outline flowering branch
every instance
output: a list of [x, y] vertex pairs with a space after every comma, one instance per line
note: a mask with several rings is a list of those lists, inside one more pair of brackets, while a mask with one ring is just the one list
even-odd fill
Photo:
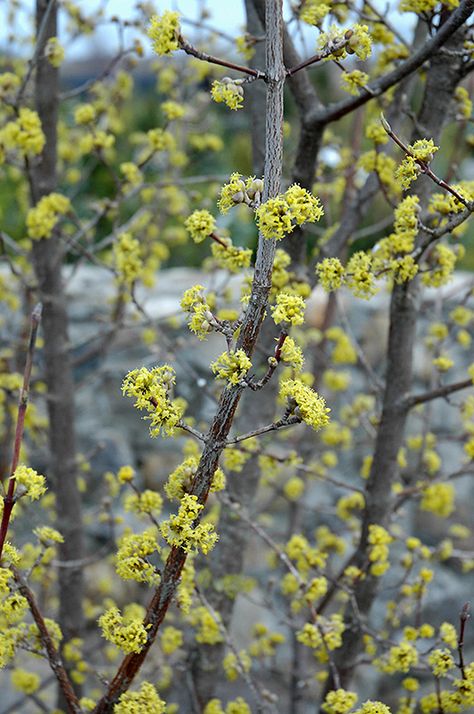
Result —
[[33, 593], [16, 568], [12, 567], [15, 580], [19, 587], [19, 592], [24, 596], [28, 603], [30, 611], [38, 628], [40, 639], [46, 651], [49, 664], [58, 682], [65, 699], [68, 709], [71, 714], [81, 714], [82, 710], [69, 678], [62, 662], [59, 654], [52, 640], [41, 612], [37, 604]]
[[382, 114], [381, 117], [381, 122], [385, 131], [392, 139], [404, 152], [408, 156], [412, 157], [419, 167], [421, 172], [425, 174], [438, 185], [453, 195], [456, 199], [470, 210], [472, 210], [472, 202], [467, 201], [459, 192], [443, 180], [438, 177], [432, 170], [428, 162], [419, 158], [413, 153], [408, 145], [403, 142], [400, 138], [392, 129], [390, 125]]
[[14, 475], [18, 465], [21, 445], [23, 436], [26, 411], [28, 403], [30, 383], [34, 352], [38, 329], [41, 319], [42, 306], [39, 302], [33, 310], [31, 316], [29, 341], [23, 379], [23, 384], [20, 392], [12, 460], [10, 475], [7, 492], [3, 497], [4, 504], [0, 529], [0, 560], [9, 525], [11, 515], [15, 502], [15, 488], [16, 484]]

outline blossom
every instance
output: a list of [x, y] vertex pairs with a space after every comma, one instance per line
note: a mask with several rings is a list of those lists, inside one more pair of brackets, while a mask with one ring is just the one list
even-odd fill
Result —
[[64, 48], [59, 42], [58, 37], [50, 37], [47, 42], [44, 49], [44, 54], [47, 59], [52, 66], [56, 68], [60, 67], [64, 59], [65, 53]]
[[342, 286], [344, 279], [345, 272], [344, 267], [338, 258], [325, 258], [316, 265], [316, 274], [323, 288], [327, 291], [336, 290]]
[[215, 80], [212, 85], [211, 90], [212, 99], [217, 103], [225, 103], [230, 109], [235, 110], [241, 109], [243, 105], [243, 96], [244, 92], [240, 82], [243, 80], [236, 80], [226, 77], [221, 81]]
[[331, 691], [327, 694], [321, 709], [328, 714], [346, 714], [356, 704], [358, 697], [356, 693], [348, 691], [344, 689], [339, 689]]
[[126, 376], [122, 385], [122, 391], [125, 396], [135, 397], [135, 407], [140, 410], [144, 410], [148, 412], [147, 418], [150, 422], [150, 436], [169, 436], [173, 435], [175, 428], [179, 423], [184, 413], [184, 405], [181, 399], [170, 400], [170, 393], [175, 381], [175, 372], [168, 364], [161, 367], [155, 367], [150, 370], [144, 367], [130, 371]]
[[36, 111], [24, 107], [20, 108], [18, 117], [15, 121], [9, 122], [6, 125], [0, 132], [1, 141], [7, 149], [11, 148], [16, 149], [24, 156], [31, 156], [40, 154], [44, 147], [46, 139], [42, 130], [40, 118]]
[[35, 693], [38, 689], [41, 683], [41, 678], [37, 673], [29, 672], [20, 668], [16, 668], [12, 672], [11, 679], [12, 684], [15, 689], [25, 694], [30, 695]]
[[179, 45], [180, 28], [179, 19], [179, 12], [165, 11], [161, 16], [158, 14], [151, 17], [150, 21], [150, 25], [147, 31], [148, 35], [152, 41], [153, 51], [159, 55], [166, 55], [178, 49]]
[[196, 210], [185, 220], [185, 226], [195, 243], [200, 243], [213, 233], [215, 229], [215, 218], [206, 210]]
[[141, 248], [139, 241], [132, 237], [131, 233], [127, 231], [121, 233], [118, 237], [117, 241], [114, 245], [114, 256], [115, 266], [118, 276], [118, 280], [119, 284], [129, 287], [139, 278], [143, 270], [143, 262]]
[[440, 677], [447, 673], [451, 669], [455, 668], [455, 663], [451, 652], [447, 649], [436, 649], [428, 656], [428, 661], [435, 677]]
[[24, 465], [19, 465], [11, 478], [15, 480], [17, 488], [21, 488], [19, 495], [25, 495], [32, 501], [37, 500], [46, 492], [45, 477], [37, 473], [35, 470]]
[[251, 361], [243, 350], [239, 350], [222, 353], [218, 359], [210, 365], [212, 370], [216, 375], [218, 379], [226, 380], [231, 385], [236, 385], [241, 382], [251, 367]]
[[278, 240], [283, 238], [287, 234], [292, 232], [294, 228], [288, 208], [288, 205], [283, 197], [279, 196], [268, 200], [259, 207], [256, 212], [257, 225], [263, 236], [269, 239], [273, 238]]
[[178, 514], [169, 516], [171, 517], [162, 523], [160, 529], [162, 535], [170, 546], [177, 546], [188, 552], [199, 548], [206, 555], [214, 546], [218, 539], [217, 533], [215, 533], [213, 525], [209, 523], [196, 523], [200, 513], [204, 506], [198, 502], [196, 495], [184, 494], [179, 509]]
[[277, 296], [276, 301], [276, 305], [271, 307], [273, 320], [277, 324], [285, 322], [295, 326], [303, 323], [304, 321], [305, 301], [299, 296], [284, 292], [280, 292]]
[[368, 553], [369, 560], [372, 564], [370, 570], [373, 575], [380, 576], [385, 573], [389, 566], [388, 558], [389, 554], [389, 550], [388, 546], [393, 540], [392, 536], [380, 525], [370, 523], [369, 528], [368, 542], [370, 546]]
[[74, 112], [74, 121], [78, 124], [88, 124], [94, 122], [96, 118], [97, 114], [95, 107], [92, 104], [88, 103], [77, 106]]
[[[99, 619], [99, 625], [102, 630], [102, 636], [109, 641], [116, 645], [126, 653], [140, 652], [147, 641], [147, 628], [143, 625], [142, 618], [132, 617], [128, 618], [124, 618], [117, 607], [110, 607]], [[131, 711], [125, 709], [122, 711]]]
[[155, 568], [149, 561], [149, 557], [159, 551], [156, 531], [153, 527], [140, 534], [130, 533], [125, 533], [120, 539], [115, 561], [116, 571], [119, 576], [123, 579], [152, 584], [159, 582], [159, 576]]
[[449, 483], [432, 483], [422, 490], [422, 497], [420, 505], [421, 510], [427, 511], [435, 514], [441, 517], [448, 517], [454, 511], [454, 504], [455, 492], [453, 484]]
[[366, 73], [359, 70], [354, 70], [350, 72], [344, 71], [341, 76], [341, 79], [343, 83], [343, 89], [352, 95], [357, 96], [359, 93], [360, 88], [365, 87], [369, 80], [369, 75]]
[[156, 691], [155, 687], [149, 682], [142, 682], [139, 692], [126, 692], [122, 694], [113, 709], [115, 714], [164, 714], [166, 710], [166, 706], [164, 701], [160, 697]]
[[324, 398], [320, 396], [309, 387], [299, 380], [284, 380], [280, 386], [280, 398], [289, 398], [296, 402], [297, 410], [303, 421], [316, 430], [317, 430], [329, 423], [329, 415], [330, 409], [326, 405]]
[[287, 190], [284, 195], [284, 199], [288, 205], [291, 218], [298, 225], [308, 222], [315, 222], [320, 220], [324, 213], [323, 209], [318, 198], [314, 196], [308, 191], [297, 184], [293, 184]]
[[230, 238], [220, 238], [220, 240], [212, 243], [211, 251], [219, 266], [228, 270], [233, 273], [239, 273], [240, 271], [249, 267], [252, 256], [252, 250], [234, 246]]
[[26, 221], [29, 237], [36, 239], [50, 238], [53, 231], [61, 215], [68, 213], [71, 208], [71, 204], [69, 199], [61, 194], [53, 192], [41, 198], [35, 206], [28, 211]]
[[244, 201], [246, 188], [246, 183], [242, 178], [241, 173], [233, 172], [230, 177], [229, 182], [221, 188], [220, 195], [217, 205], [221, 213], [225, 214], [233, 206]]

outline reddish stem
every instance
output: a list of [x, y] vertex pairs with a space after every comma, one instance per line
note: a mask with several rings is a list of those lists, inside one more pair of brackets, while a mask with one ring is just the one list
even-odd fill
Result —
[[10, 476], [7, 492], [3, 497], [4, 505], [0, 530], [0, 560], [9, 525], [11, 514], [15, 501], [15, 481], [14, 474], [17, 468], [19, 461], [20, 451], [23, 435], [25, 418], [29, 395], [29, 390], [34, 352], [38, 329], [41, 318], [42, 307], [41, 303], [37, 303], [31, 315], [30, 333], [22, 386], [20, 393], [14, 444]]

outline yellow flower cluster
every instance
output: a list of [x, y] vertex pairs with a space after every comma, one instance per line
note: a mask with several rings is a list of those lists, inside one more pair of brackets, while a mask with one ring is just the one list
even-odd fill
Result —
[[163, 501], [161, 495], [157, 492], [146, 488], [143, 492], [127, 494], [124, 499], [124, 507], [125, 511], [140, 514], [150, 515], [151, 514], [157, 515], [161, 512]]
[[217, 205], [221, 213], [226, 214], [231, 207], [243, 203], [250, 205], [259, 205], [262, 192], [263, 192], [263, 180], [250, 176], [245, 181], [239, 172], [233, 172], [230, 177], [229, 182], [222, 187]]
[[203, 241], [215, 231], [215, 218], [206, 210], [196, 210], [185, 220], [185, 226], [194, 242], [199, 243]]
[[59, 42], [58, 37], [50, 37], [45, 45], [44, 54], [50, 64], [55, 68], [59, 68], [64, 60], [65, 52], [64, 48]]
[[304, 363], [304, 356], [301, 349], [291, 337], [286, 337], [281, 350], [281, 361], [290, 366], [298, 372], [302, 370]]
[[37, 500], [46, 493], [45, 477], [37, 473], [35, 470], [24, 465], [19, 465], [11, 478], [15, 480], [17, 491], [16, 490], [17, 496], [26, 496], [32, 501]]
[[218, 539], [217, 533], [215, 533], [213, 525], [209, 523], [201, 524], [196, 522], [204, 506], [198, 503], [196, 495], [185, 494], [181, 500], [180, 508], [177, 515], [171, 515], [169, 519], [163, 522], [160, 527], [161, 533], [170, 546], [177, 546], [188, 552], [199, 548], [206, 555], [214, 546]]
[[148, 35], [152, 41], [153, 51], [159, 55], [167, 55], [178, 49], [179, 45], [180, 28], [179, 19], [179, 12], [165, 11], [161, 16], [158, 14], [151, 17], [150, 21], [150, 25], [147, 31]]
[[51, 237], [53, 230], [58, 222], [60, 216], [65, 215], [71, 208], [71, 204], [69, 199], [61, 194], [52, 192], [48, 195], [41, 198], [35, 206], [28, 211], [26, 221], [29, 237], [33, 239], [41, 239]]
[[169, 99], [161, 104], [161, 108], [167, 120], [172, 121], [183, 117], [186, 112], [185, 107], [178, 103]]
[[124, 186], [125, 190], [128, 190], [141, 184], [143, 180], [142, 174], [140, 170], [136, 164], [132, 162], [124, 162], [120, 164], [120, 171], [124, 176], [126, 182]]
[[239, 650], [238, 656], [232, 652], [229, 652], [224, 658], [222, 664], [226, 676], [229, 681], [235, 681], [240, 676], [242, 672], [250, 672], [252, 661], [246, 650]]
[[164, 701], [160, 697], [156, 691], [155, 687], [149, 682], [142, 682], [139, 692], [126, 692], [121, 695], [117, 703], [114, 707], [114, 714], [164, 714], [166, 710], [166, 706]]
[[[165, 491], [169, 499], [180, 501], [189, 490], [199, 464], [199, 458], [196, 456], [191, 456], [186, 459], [171, 473], [165, 486]], [[214, 474], [210, 490], [211, 493], [222, 490], [225, 486], [225, 475], [219, 467]]]
[[114, 261], [119, 285], [125, 286], [130, 289], [134, 282], [139, 278], [143, 271], [143, 264], [141, 247], [139, 241], [131, 236], [131, 232], [123, 232], [118, 237], [117, 241], [114, 246]]
[[347, 714], [357, 702], [358, 698], [356, 693], [342, 689], [338, 689], [332, 691], [327, 694], [321, 709], [328, 714]]
[[356, 96], [358, 95], [361, 88], [367, 85], [370, 76], [366, 73], [356, 69], [350, 72], [344, 71], [341, 75], [342, 85], [344, 90], [350, 94]]
[[77, 106], [74, 112], [74, 120], [77, 124], [82, 125], [89, 124], [95, 121], [97, 116], [97, 112], [95, 108], [92, 104], [88, 103]]
[[453, 484], [449, 483], [433, 483], [422, 489], [422, 497], [420, 505], [421, 510], [433, 513], [444, 518], [449, 517], [453, 511], [455, 506], [455, 490]]
[[[223, 636], [219, 625], [220, 619], [216, 619], [206, 607], [200, 606], [201, 607], [194, 608], [189, 618], [191, 624], [199, 628], [195, 636], [196, 641], [200, 643], [212, 645], [223, 641]], [[218, 618], [218, 614], [216, 612], [216, 617]]]
[[116, 571], [119, 576], [125, 580], [133, 580], [150, 584], [155, 584], [159, 582], [159, 577], [155, 567], [149, 562], [148, 557], [159, 551], [155, 529], [151, 528], [140, 534], [128, 533], [123, 535], [119, 541], [119, 545], [115, 560]]
[[144, 418], [150, 420], [150, 436], [172, 436], [184, 413], [184, 404], [181, 399], [170, 400], [170, 393], [175, 383], [175, 372], [168, 364], [161, 367], [155, 367], [150, 370], [144, 367], [130, 371], [125, 378], [122, 385], [122, 391], [124, 395], [135, 398], [134, 406], [138, 409], [148, 411], [148, 416]]
[[37, 112], [23, 106], [19, 111], [18, 118], [14, 121], [8, 122], [0, 132], [0, 142], [7, 149], [12, 149], [17, 150], [24, 156], [31, 156], [40, 154], [44, 147], [45, 142], [45, 138]]
[[99, 618], [98, 623], [102, 630], [103, 637], [117, 646], [126, 653], [140, 652], [147, 641], [147, 629], [143, 624], [142, 618], [136, 617], [124, 617], [118, 608], [114, 606], [110, 608]]
[[[429, 270], [422, 275], [422, 280], [423, 284], [432, 287], [439, 287], [448, 283], [452, 275], [457, 259], [455, 251], [448, 246], [442, 243], [438, 243], [430, 254], [429, 259]], [[462, 246], [458, 246], [460, 249]]]
[[418, 161], [428, 164], [432, 161], [434, 153], [440, 148], [435, 146], [433, 140], [421, 139], [416, 141], [408, 147], [409, 153], [405, 157], [396, 172], [396, 176], [404, 189], [408, 189], [413, 181], [417, 179], [421, 171]]
[[161, 637], [161, 647], [164, 653], [168, 655], [173, 653], [177, 649], [182, 646], [184, 638], [182, 631], [172, 626], [168, 626], [163, 629]]
[[27, 695], [34, 694], [38, 689], [41, 683], [41, 678], [37, 673], [29, 672], [20, 668], [16, 668], [12, 671], [11, 678], [11, 683], [15, 689]]
[[346, 269], [346, 281], [347, 285], [355, 297], [360, 297], [364, 299], [368, 299], [377, 292], [377, 288], [375, 284], [375, 276], [372, 269], [372, 256], [362, 251], [358, 251], [352, 255], [347, 264]]
[[207, 703], [203, 711], [203, 714], [251, 714], [251, 709], [242, 697], [238, 697], [234, 700], [229, 701], [225, 709], [222, 707], [221, 700], [214, 698]]
[[307, 24], [319, 27], [323, 19], [328, 15], [331, 10], [331, 3], [324, 3], [319, 0], [306, 0], [302, 6], [299, 15], [299, 19]]
[[368, 556], [369, 560], [372, 564], [370, 570], [373, 575], [380, 576], [384, 574], [390, 565], [388, 560], [389, 552], [389, 545], [393, 540], [392, 536], [381, 525], [371, 524], [369, 527], [369, 532], [368, 541], [370, 545]]
[[319, 650], [320, 648], [327, 649], [331, 651], [339, 648], [342, 644], [342, 635], [345, 629], [345, 625], [341, 614], [334, 614], [327, 618], [321, 615], [317, 616], [316, 620], [316, 624], [310, 623], [306, 623], [303, 627], [297, 634], [297, 640], [303, 644], [315, 650]]
[[249, 268], [252, 255], [252, 250], [237, 247], [233, 245], [229, 237], [220, 238], [219, 242], [213, 242], [211, 249], [213, 255], [220, 267], [224, 268], [233, 273], [239, 273], [244, 269]]
[[204, 289], [203, 285], [196, 285], [186, 290], [180, 303], [182, 309], [189, 313], [188, 328], [201, 340], [205, 339], [207, 335], [216, 325], [215, 320], [208, 303], [203, 293]]
[[273, 320], [277, 324], [284, 322], [294, 326], [301, 325], [304, 321], [304, 314], [306, 305], [303, 299], [298, 295], [291, 294], [286, 292], [279, 292], [276, 298], [276, 305], [271, 308]]
[[[318, 39], [318, 49], [323, 52], [327, 59], [344, 59], [349, 54], [355, 54], [359, 59], [364, 60], [368, 58], [371, 54], [372, 48], [372, 42], [368, 30], [368, 26], [359, 24], [354, 24], [350, 29], [344, 30], [336, 25], [331, 25], [327, 32], [322, 32]], [[343, 44], [336, 50], [336, 46]]]
[[317, 431], [329, 423], [329, 416], [330, 409], [326, 407], [325, 400], [309, 387], [299, 380], [286, 380], [281, 383], [279, 395], [283, 399], [287, 398], [291, 400], [295, 403], [294, 414], [301, 417], [303, 421]]
[[376, 661], [377, 666], [382, 672], [389, 673], [401, 672], [405, 673], [409, 671], [411, 667], [416, 665], [418, 662], [418, 653], [415, 647], [407, 641], [403, 641], [398, 645], [392, 646], [386, 655], [382, 658]]
[[451, 652], [447, 649], [441, 649], [437, 648], [428, 656], [428, 661], [433, 673], [437, 677], [441, 677], [447, 673], [447, 672], [455, 667], [455, 663]]
[[215, 362], [211, 363], [211, 369], [216, 374], [218, 379], [226, 380], [229, 385], [237, 385], [242, 381], [252, 365], [250, 360], [243, 350], [240, 349], [235, 351], [230, 351], [222, 353]]
[[296, 225], [301, 225], [306, 222], [316, 222], [325, 214], [318, 198], [296, 183], [288, 188], [285, 194], [270, 199], [258, 207], [256, 211], [256, 218], [258, 227], [264, 238], [280, 240], [293, 231]]
[[241, 80], [232, 79], [228, 77], [224, 77], [221, 81], [215, 80], [212, 85], [211, 90], [212, 99], [217, 103], [225, 103], [230, 109], [235, 110], [241, 109], [243, 105], [243, 99], [244, 93]]

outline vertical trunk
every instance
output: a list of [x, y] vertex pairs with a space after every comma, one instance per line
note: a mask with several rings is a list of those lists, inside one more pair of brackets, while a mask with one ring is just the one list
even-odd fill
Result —
[[[77, 560], [83, 556], [82, 542], [81, 503], [76, 481], [76, 451], [74, 418], [74, 387], [68, 340], [68, 320], [62, 274], [63, 249], [60, 237], [56, 231], [50, 238], [33, 242], [33, 262], [38, 284], [39, 298], [43, 304], [43, 322], [45, 379], [47, 388], [49, 427], [50, 464], [48, 473], [56, 495], [57, 526], [64, 537], [64, 543], [60, 545], [60, 560]], [[38, 163], [30, 169], [31, 200], [33, 204], [56, 189], [58, 94], [58, 71], [44, 58], [44, 46], [48, 39], [57, 35], [57, 5], [55, 0], [37, 0], [36, 9], [37, 40], [38, 44], [35, 85], [35, 103], [47, 142]], [[82, 607], [83, 578], [81, 568], [64, 568], [59, 570], [59, 621], [65, 641], [81, 634], [83, 622]]]

